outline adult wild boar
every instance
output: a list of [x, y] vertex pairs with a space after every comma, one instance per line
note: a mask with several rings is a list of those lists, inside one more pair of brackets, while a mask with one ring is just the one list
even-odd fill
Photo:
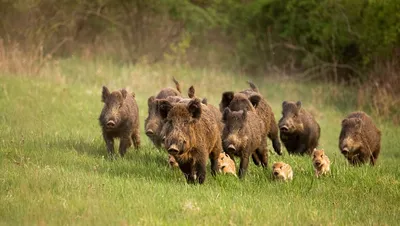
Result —
[[282, 104], [283, 111], [282, 112], [282, 117], [279, 121], [280, 136], [281, 140], [284, 144], [289, 154], [299, 154], [303, 155], [304, 153], [311, 154], [314, 149], [318, 146], [318, 142], [320, 137], [320, 127], [312, 115], [301, 106], [301, 101], [295, 102], [284, 101]]
[[104, 106], [100, 115], [99, 120], [102, 130], [103, 135], [109, 155], [114, 155], [114, 138], [120, 138], [119, 152], [122, 157], [125, 155], [126, 151], [133, 143], [136, 149], [140, 147], [139, 118], [139, 109], [133, 94], [129, 94], [125, 89], [123, 89], [110, 93], [107, 87], [103, 86], [102, 93], [102, 102], [104, 102]]
[[339, 138], [339, 148], [342, 154], [346, 157], [350, 164], [354, 165], [358, 165], [366, 163], [369, 159], [371, 165], [375, 165], [380, 152], [381, 131], [375, 125], [370, 117], [366, 113], [359, 111], [361, 112], [354, 112], [350, 114], [344, 119], [342, 121], [342, 126]]
[[164, 138], [164, 145], [167, 150], [177, 161], [181, 170], [184, 174], [188, 183], [194, 183], [196, 179], [201, 184], [205, 181], [206, 175], [206, 169], [207, 159], [209, 158], [211, 162], [211, 172], [214, 176], [218, 170], [218, 166], [217, 159], [222, 149], [221, 144], [221, 139], [216, 120], [207, 106], [201, 103], [200, 99], [196, 98], [187, 103], [171, 103], [164, 99], [160, 104], [160, 112], [161, 118], [165, 120], [165, 124], [163, 125], [162, 134]]
[[[281, 147], [278, 134], [278, 127], [275, 118], [274, 114], [271, 107], [268, 103], [262, 96], [256, 86], [253, 83], [249, 82], [250, 88], [237, 93], [231, 91], [222, 93], [222, 99], [219, 105], [220, 109], [220, 112], [223, 112], [226, 107], [228, 107], [233, 111], [245, 110], [249, 110], [250, 106], [248, 104], [250, 100], [251, 106], [255, 108], [258, 115], [262, 120], [265, 125], [264, 127], [267, 132], [266, 134], [271, 141], [275, 152], [280, 155], [282, 154]], [[261, 97], [261, 101], [254, 102], [254, 97], [257, 96], [256, 98]]]
[[175, 96], [176, 97], [182, 97], [180, 87], [178, 81], [173, 78], [173, 80], [176, 86], [176, 89], [172, 88], [163, 88], [156, 96], [152, 96], [148, 98], [148, 116], [145, 120], [145, 124], [144, 125], [146, 134], [152, 142], [157, 148], [160, 148], [162, 143], [162, 137], [160, 137], [161, 130], [163, 123], [161, 119], [160, 115], [158, 111], [159, 105], [158, 107], [159, 101], [156, 100], [164, 99]]
[[223, 129], [222, 139], [224, 150], [233, 160], [233, 156], [239, 156], [240, 158], [239, 178], [243, 178], [248, 168], [249, 157], [252, 155], [254, 163], [258, 166], [260, 161], [263, 167], [267, 167], [268, 163], [268, 154], [266, 140], [266, 131], [264, 128], [265, 125], [257, 114], [254, 109], [249, 111], [247, 109], [238, 111], [231, 111], [230, 108], [226, 108], [223, 113], [224, 131]]

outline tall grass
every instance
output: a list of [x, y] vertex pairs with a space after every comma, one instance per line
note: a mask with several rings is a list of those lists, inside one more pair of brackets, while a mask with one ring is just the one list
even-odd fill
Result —
[[[349, 224], [354, 225], [396, 225], [400, 208], [399, 127], [378, 118], [373, 118], [382, 132], [382, 150], [377, 166], [350, 167], [337, 149], [341, 119], [351, 111], [356, 109], [356, 98], [351, 90], [335, 86], [313, 83], [301, 83], [278, 79], [264, 80], [210, 70], [199, 70], [161, 65], [124, 66], [105, 60], [82, 62], [75, 57], [44, 66], [40, 77], [25, 77], [10, 73], [0, 75], [0, 225], [195, 225], [276, 225], [280, 224], [296, 225], [300, 224], [315, 225]], [[207, 97], [210, 104], [218, 105], [222, 92], [230, 90], [237, 91], [247, 88], [246, 80], [253, 80], [270, 103], [278, 121], [283, 100], [302, 100], [305, 107], [314, 113], [322, 129], [320, 147], [325, 149], [332, 162], [332, 171], [330, 175], [319, 179], [314, 178], [310, 157], [289, 156], [285, 150], [283, 156], [277, 156], [271, 150], [269, 163], [282, 160], [292, 165], [295, 179], [289, 183], [279, 183], [271, 180], [271, 168], [263, 169], [251, 164], [245, 180], [241, 181], [234, 177], [221, 175], [214, 179], [208, 171], [205, 185], [187, 185], [180, 171], [168, 168], [166, 153], [155, 149], [145, 136], [143, 129], [144, 119], [147, 115], [147, 98], [167, 86], [173, 86], [172, 79], [173, 75], [180, 83], [184, 91], [191, 85], [196, 86], [196, 96]], [[100, 95], [102, 85], [107, 85], [111, 90], [125, 87], [135, 92], [140, 110], [141, 134], [143, 145], [140, 150], [129, 149], [126, 158], [110, 161], [105, 157], [106, 151], [97, 120], [102, 106]]]

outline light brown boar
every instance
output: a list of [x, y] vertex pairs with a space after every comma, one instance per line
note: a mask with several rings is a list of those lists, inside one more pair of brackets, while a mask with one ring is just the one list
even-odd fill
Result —
[[223, 147], [225, 151], [232, 159], [236, 156], [240, 157], [239, 178], [243, 178], [248, 168], [249, 157], [253, 156], [253, 162], [257, 165], [261, 164], [263, 167], [267, 167], [268, 163], [268, 154], [266, 142], [266, 131], [261, 119], [258, 116], [254, 109], [249, 111], [248, 110], [232, 111], [228, 108], [225, 108], [223, 115], [224, 128], [223, 130], [222, 137]]
[[330, 161], [327, 155], [325, 154], [324, 149], [319, 149], [319, 150], [315, 148], [313, 151], [312, 156], [312, 161], [315, 172], [316, 177], [319, 177], [325, 174], [329, 173], [330, 169]]
[[187, 103], [171, 103], [164, 99], [160, 105], [160, 115], [165, 122], [162, 131], [164, 145], [167, 150], [177, 161], [181, 170], [185, 176], [188, 183], [195, 183], [196, 179], [201, 185], [206, 180], [206, 169], [207, 159], [209, 158], [211, 162], [211, 173], [215, 176], [218, 169], [218, 165], [217, 161], [222, 149], [221, 144], [221, 139], [217, 123], [210, 110], [207, 106], [201, 103], [200, 99], [196, 98]]
[[[223, 93], [221, 101], [219, 105], [220, 109], [220, 112], [223, 112], [226, 107], [228, 107], [233, 111], [246, 110], [250, 110], [249, 102], [250, 100], [251, 105], [255, 108], [258, 115], [262, 120], [265, 125], [266, 135], [272, 141], [272, 145], [276, 153], [280, 155], [282, 154], [280, 141], [279, 140], [279, 132], [275, 117], [271, 107], [268, 103], [265, 98], [263, 98], [257, 87], [253, 83], [249, 82], [250, 88], [237, 93], [231, 91]], [[261, 97], [261, 101], [254, 102], [254, 97]]]
[[102, 93], [102, 102], [104, 102], [104, 106], [99, 117], [99, 122], [102, 128], [102, 133], [107, 147], [108, 153], [112, 156], [114, 153], [114, 138], [120, 138], [119, 152], [122, 157], [125, 155], [126, 151], [133, 143], [137, 150], [140, 146], [139, 119], [139, 109], [133, 94], [129, 94], [125, 89], [118, 90], [111, 93], [106, 86], [103, 86]]
[[180, 86], [177, 80], [174, 77], [173, 80], [176, 86], [176, 89], [172, 88], [163, 88], [156, 96], [152, 96], [148, 98], [148, 115], [146, 119], [144, 124], [146, 136], [148, 137], [157, 148], [161, 148], [162, 141], [162, 137], [160, 135], [163, 123], [159, 114], [158, 110], [159, 106], [159, 99], [165, 99], [169, 97], [173, 97], [182, 98], [181, 93]]
[[233, 174], [235, 177], [236, 175], [236, 169], [235, 162], [230, 158], [228, 154], [224, 153], [220, 153], [220, 154], [218, 158], [218, 164], [219, 172], [223, 173], [224, 174]]
[[289, 154], [298, 154], [302, 155], [306, 153], [306, 154], [310, 155], [314, 149], [318, 146], [320, 135], [320, 127], [319, 125], [311, 114], [301, 106], [301, 102], [299, 101], [295, 102], [285, 101], [282, 104], [282, 117], [279, 121], [280, 136], [281, 140], [285, 146]]
[[371, 165], [375, 165], [375, 164], [380, 153], [381, 131], [375, 125], [370, 117], [364, 112], [358, 111], [360, 112], [354, 112], [350, 114], [344, 119], [342, 121], [342, 126], [339, 138], [339, 148], [342, 154], [346, 157], [350, 164], [354, 165], [358, 165], [363, 164], [369, 161]]
[[281, 180], [285, 181], [292, 180], [293, 178], [293, 171], [290, 165], [286, 163], [282, 162], [275, 162], [272, 167], [272, 175], [275, 180]]

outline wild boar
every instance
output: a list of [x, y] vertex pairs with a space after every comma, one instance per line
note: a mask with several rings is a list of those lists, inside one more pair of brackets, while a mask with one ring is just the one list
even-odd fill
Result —
[[163, 123], [162, 122], [158, 110], [159, 106], [157, 100], [164, 99], [169, 97], [173, 97], [182, 98], [179, 83], [173, 77], [173, 80], [176, 86], [176, 89], [172, 88], [163, 88], [156, 96], [152, 96], [148, 98], [148, 116], [145, 120], [145, 124], [144, 124], [146, 136], [148, 137], [157, 148], [161, 148], [162, 141], [162, 137], [160, 137], [160, 134]]
[[111, 93], [107, 87], [103, 85], [102, 94], [102, 102], [104, 102], [104, 106], [99, 117], [99, 123], [102, 128], [102, 132], [107, 148], [109, 154], [114, 155], [114, 138], [120, 138], [119, 152], [122, 157], [125, 155], [126, 151], [133, 143], [137, 150], [140, 146], [139, 119], [139, 109], [133, 94], [129, 94], [125, 89], [118, 90]]
[[229, 107], [224, 110], [223, 117], [224, 127], [222, 135], [223, 148], [228, 155], [233, 159], [233, 156], [239, 156], [240, 158], [239, 178], [243, 178], [247, 171], [250, 154], [253, 158], [253, 162], [257, 165], [261, 164], [263, 167], [267, 167], [268, 163], [268, 155], [266, 141], [266, 131], [262, 122], [262, 121], [255, 111], [242, 110], [238, 111], [231, 111]]
[[187, 103], [171, 103], [166, 100], [161, 101], [159, 110], [161, 117], [165, 122], [162, 129], [163, 142], [166, 149], [177, 161], [181, 170], [184, 174], [188, 183], [195, 183], [196, 179], [201, 185], [206, 180], [206, 167], [208, 157], [211, 163], [211, 173], [215, 176], [218, 169], [218, 157], [222, 150], [221, 139], [216, 119], [213, 116], [209, 108], [201, 103], [200, 99], [196, 98]]
[[[278, 155], [282, 154], [280, 141], [278, 135], [278, 127], [275, 118], [274, 114], [271, 107], [265, 99], [261, 95], [257, 87], [253, 83], [249, 82], [250, 88], [237, 93], [231, 91], [223, 93], [221, 101], [219, 105], [220, 109], [220, 112], [223, 112], [226, 107], [228, 107], [233, 111], [246, 110], [244, 109], [250, 110], [249, 102], [250, 100], [251, 106], [255, 108], [258, 115], [262, 120], [265, 125], [264, 127], [267, 131], [268, 138], [272, 141], [272, 145], [275, 151]], [[254, 102], [254, 97], [258, 98], [261, 97], [261, 101]]]
[[314, 149], [318, 146], [318, 142], [320, 137], [320, 127], [312, 115], [301, 106], [301, 101], [295, 102], [284, 101], [282, 104], [283, 111], [282, 112], [282, 117], [279, 121], [280, 136], [281, 140], [284, 144], [289, 154], [298, 154], [302, 155], [306, 153], [310, 155]]
[[330, 169], [330, 161], [328, 157], [323, 149], [317, 150], [316, 147], [313, 151], [312, 156], [313, 167], [314, 167], [316, 177], [329, 173]]
[[277, 162], [273, 164], [272, 169], [272, 175], [275, 180], [280, 180], [285, 181], [292, 180], [293, 178], [293, 171], [290, 165], [286, 163], [282, 162]]
[[342, 154], [346, 157], [350, 164], [354, 165], [358, 165], [366, 163], [369, 159], [371, 165], [375, 165], [375, 164], [380, 153], [381, 131], [375, 125], [370, 117], [364, 112], [358, 111], [360, 112], [354, 112], [350, 114], [344, 119], [342, 121], [342, 126], [339, 138], [339, 148]]

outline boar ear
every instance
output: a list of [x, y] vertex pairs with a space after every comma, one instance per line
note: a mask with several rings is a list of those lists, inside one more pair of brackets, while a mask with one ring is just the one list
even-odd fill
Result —
[[228, 106], [232, 100], [234, 96], [234, 92], [230, 91], [228, 92], [224, 92], [222, 95], [222, 99], [220, 105], [220, 109], [221, 113], [227, 106], [228, 108]]
[[346, 118], [344, 119], [343, 119], [341, 123], [342, 125], [343, 126], [347, 124], [348, 123], [348, 119]]
[[187, 107], [189, 112], [191, 113], [193, 118], [198, 119], [200, 118], [202, 109], [201, 108], [201, 103], [200, 99], [196, 98], [192, 100], [191, 100], [188, 105]]
[[250, 101], [254, 107], [255, 108], [256, 108], [261, 100], [261, 96], [257, 95], [254, 95], [250, 97], [249, 98]]
[[172, 109], [173, 105], [169, 102], [166, 100], [160, 100], [159, 105], [159, 110], [161, 118], [163, 119], [167, 118], [169, 111]]
[[121, 89], [120, 91], [122, 95], [123, 99], [127, 99], [126, 98], [128, 94], [129, 93], [125, 90], [127, 89]]
[[297, 101], [296, 104], [296, 106], [300, 109], [302, 104], [301, 101]]
[[207, 98], [203, 98], [201, 103], [204, 103], [202, 104], [207, 105], [208, 103], [208, 102]]
[[190, 86], [189, 90], [188, 91], [188, 96], [189, 98], [193, 98], [195, 95], [195, 88], [192, 86], [194, 85]]
[[110, 92], [106, 86], [103, 86], [102, 89], [102, 102], [105, 102], [108, 97], [110, 94]]
[[231, 112], [231, 110], [227, 107], [226, 107], [223, 112], [223, 118], [222, 116], [223, 122], [226, 122], [227, 120], [228, 114], [232, 113]]
[[247, 81], [247, 82], [253, 91], [258, 93], [260, 91], [258, 89], [253, 82], [249, 81]]
[[284, 107], [287, 103], [287, 101], [283, 101], [282, 104], [282, 108], [284, 108]]
[[173, 81], [175, 84], [176, 88], [179, 93], [182, 93], [180, 89], [180, 85], [179, 82], [174, 78], [176, 77], [173, 77]]
[[151, 104], [155, 101], [155, 96], [150, 96], [148, 99], [148, 105], [150, 108]]

